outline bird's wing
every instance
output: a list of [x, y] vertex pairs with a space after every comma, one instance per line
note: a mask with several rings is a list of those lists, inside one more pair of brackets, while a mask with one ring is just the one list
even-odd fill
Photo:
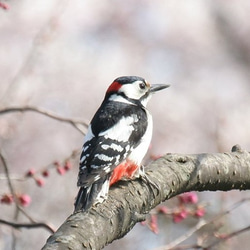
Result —
[[[89, 127], [88, 132], [85, 138], [85, 143], [84, 143], [80, 161], [80, 166], [78, 180], [78, 186], [89, 186], [104, 176], [109, 174], [115, 167], [125, 160], [133, 148], [137, 146], [142, 136], [146, 132], [147, 124], [146, 114], [144, 110], [133, 105], [129, 108], [128, 105], [120, 106], [118, 111], [114, 110], [114, 106], [111, 102], [110, 105], [101, 106], [94, 117]], [[138, 109], [136, 113], [134, 108]]]

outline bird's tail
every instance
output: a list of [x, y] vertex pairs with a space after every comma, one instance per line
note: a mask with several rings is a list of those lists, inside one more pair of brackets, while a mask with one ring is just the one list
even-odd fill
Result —
[[88, 209], [93, 205], [99, 203], [101, 203], [107, 198], [108, 194], [110, 178], [110, 175], [101, 178], [89, 186], [84, 186], [80, 187], [80, 188], [75, 201], [75, 206], [74, 213], [80, 211], [84, 211]]

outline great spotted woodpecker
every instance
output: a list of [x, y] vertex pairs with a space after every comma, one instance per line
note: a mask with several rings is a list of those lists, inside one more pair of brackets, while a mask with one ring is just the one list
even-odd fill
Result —
[[140, 168], [142, 160], [148, 149], [152, 135], [152, 118], [149, 112], [145, 107], [152, 94], [170, 86], [161, 84], [151, 85], [143, 78], [135, 76], [123, 76], [114, 80], [107, 90], [104, 100], [94, 116], [90, 124], [85, 138], [80, 160], [78, 180], [77, 184], [80, 188], [75, 201], [75, 212], [82, 210], [86, 210], [94, 204], [101, 203], [107, 198], [109, 187], [116, 182], [123, 178], [130, 179], [134, 177], [139, 177], [142, 173]]

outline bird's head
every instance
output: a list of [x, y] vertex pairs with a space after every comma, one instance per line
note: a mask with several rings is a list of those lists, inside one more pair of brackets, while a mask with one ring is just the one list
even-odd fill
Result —
[[159, 84], [155, 84], [151, 85], [144, 79], [140, 77], [134, 76], [121, 76], [123, 77], [116, 78], [107, 90], [106, 95], [106, 97], [117, 97], [121, 96], [131, 102], [136, 103], [140, 103], [145, 107], [152, 94], [158, 91], [166, 88], [170, 86], [171, 85]]

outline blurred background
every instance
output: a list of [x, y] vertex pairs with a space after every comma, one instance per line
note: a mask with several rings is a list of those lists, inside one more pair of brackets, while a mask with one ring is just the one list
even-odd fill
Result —
[[[0, 108], [29, 105], [35, 106], [52, 111], [61, 116], [79, 119], [89, 122], [104, 97], [106, 88], [116, 77], [124, 75], [136, 75], [146, 78], [149, 82], [171, 84], [170, 88], [154, 96], [148, 106], [154, 118], [154, 130], [152, 144], [148, 154], [161, 155], [165, 153], [175, 153], [190, 154], [208, 152], [229, 152], [234, 144], [240, 144], [243, 149], [250, 150], [250, 24], [249, 20], [250, 2], [246, 0], [207, 0], [199, 1], [173, 0], [159, 1], [139, 0], [115, 1], [79, 0], [71, 1], [67, 0], [53, 1], [10, 0], [5, 2], [10, 6], [9, 10], [0, 9]], [[0, 148], [5, 154], [11, 175], [23, 176], [31, 168], [38, 170], [56, 161], [60, 162], [67, 158], [73, 150], [82, 148], [83, 135], [71, 126], [32, 112], [4, 114], [0, 116]], [[72, 163], [74, 168], [63, 176], [51, 171], [50, 177], [46, 179], [43, 187], [37, 186], [33, 179], [22, 181], [13, 180], [13, 184], [18, 192], [30, 195], [32, 202], [25, 210], [35, 221], [45, 221], [57, 228], [72, 213], [74, 200], [77, 190], [78, 156]], [[162, 216], [159, 224], [160, 232], [154, 235], [149, 229], [138, 224], [127, 236], [104, 248], [108, 250], [117, 249], [155, 249], [168, 243], [184, 233], [189, 227], [196, 224], [198, 220], [192, 219], [182, 224], [175, 224]], [[207, 192], [199, 194], [200, 199], [209, 202], [207, 217], [209, 218], [244, 197], [249, 197], [249, 192], [232, 191], [227, 193], [217, 192], [213, 193]], [[16, 242], [16, 249], [41, 249], [50, 233], [42, 228], [15, 230]], [[245, 204], [223, 220], [222, 224], [223, 230], [228, 233], [250, 224], [249, 205]], [[249, 249], [249, 231], [221, 245], [216, 249]], [[0, 224], [0, 249], [12, 249], [12, 228]], [[14, 205], [0, 204], [0, 218], [13, 221]], [[9, 192], [4, 175], [3, 168], [0, 168], [0, 195]], [[27, 222], [26, 218], [20, 214], [19, 222]], [[196, 235], [189, 243], [197, 240]]]

